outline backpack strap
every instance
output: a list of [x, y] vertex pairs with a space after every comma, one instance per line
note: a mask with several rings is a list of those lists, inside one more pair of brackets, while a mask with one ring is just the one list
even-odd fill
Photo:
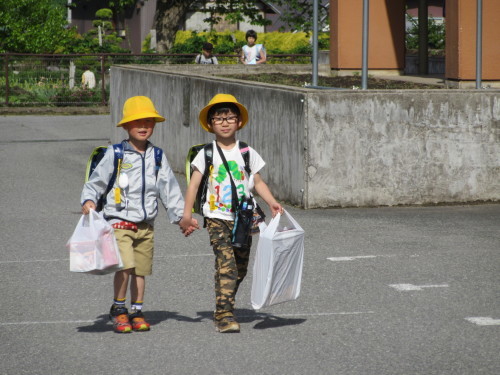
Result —
[[121, 169], [121, 165], [123, 160], [124, 153], [123, 149], [123, 145], [124, 144], [121, 143], [113, 145], [114, 157], [114, 167], [113, 172], [107, 187], [105, 196], [112, 188], [116, 180], [116, 178], [119, 174]]
[[120, 171], [123, 158], [123, 143], [115, 144], [113, 146], [114, 160], [113, 165], [114, 165], [112, 174], [104, 193], [96, 204], [97, 211], [101, 211], [106, 203], [106, 199], [114, 184], [116, 180], [116, 178]]
[[250, 158], [249, 146], [245, 142], [239, 141], [239, 144], [240, 152], [242, 155], [245, 165], [244, 169], [250, 177], [251, 173], [249, 157]]
[[163, 151], [161, 148], [154, 146], [155, 165], [155, 174], [156, 180], [158, 175], [160, 168], [161, 170], [162, 163], [162, 159]]
[[213, 164], [213, 142], [211, 142], [204, 146], [205, 163], [205, 167], [204, 176], [208, 176], [210, 168]]

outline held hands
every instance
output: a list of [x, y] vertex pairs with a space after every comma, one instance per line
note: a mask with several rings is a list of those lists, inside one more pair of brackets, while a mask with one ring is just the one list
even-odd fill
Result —
[[196, 219], [192, 218], [183, 217], [179, 223], [180, 228], [183, 234], [187, 237], [191, 234], [197, 229], [199, 229], [198, 221]]
[[82, 212], [85, 216], [86, 215], [90, 212], [90, 209], [95, 210], [96, 210], [96, 205], [93, 201], [89, 200], [87, 200], [82, 207]]

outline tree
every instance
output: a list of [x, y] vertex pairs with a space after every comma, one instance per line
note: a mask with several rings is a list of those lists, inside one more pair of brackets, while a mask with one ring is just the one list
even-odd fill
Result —
[[74, 32], [67, 29], [67, 23], [65, 9], [59, 6], [54, 6], [53, 0], [2, 0], [0, 3], [0, 52], [37, 53], [52, 53], [61, 52], [63, 45], [71, 40], [74, 36]]
[[[287, 6], [287, 10], [281, 15], [280, 19], [288, 25], [292, 30], [301, 31], [311, 31], [313, 27], [313, 0], [276, 0], [271, 3], [280, 6]], [[319, 28], [321, 29], [328, 24], [328, 8], [324, 1], [318, 1], [318, 8]]]
[[157, 0], [155, 19], [155, 26], [157, 35], [157, 48], [158, 52], [163, 53], [167, 51], [172, 47], [175, 40], [175, 35], [181, 23], [192, 6], [202, 3], [203, 7], [207, 1], [187, 0]]
[[[175, 36], [177, 31], [180, 27], [188, 12], [194, 10], [204, 10], [207, 14], [206, 22], [213, 26], [223, 19], [231, 23], [236, 23], [245, 19], [249, 20], [251, 24], [258, 25], [266, 25], [271, 22], [267, 20], [257, 11], [258, 0], [158, 0], [156, 5], [155, 24], [157, 35], [157, 48], [159, 52], [166, 52], [172, 47], [175, 40]], [[313, 2], [310, 0], [276, 0], [269, 3], [280, 6], [286, 6], [287, 11], [280, 17], [291, 27], [296, 30], [305, 31], [311, 30], [312, 24]], [[320, 14], [326, 14], [327, 10], [325, 6], [320, 6]]]
[[[78, 53], [121, 53], [130, 52], [130, 51], [121, 47], [122, 39], [118, 36], [112, 21], [113, 17], [113, 10], [106, 8], [102, 8], [97, 11], [95, 15], [96, 19], [92, 21], [94, 28], [82, 35], [82, 39], [73, 46], [73, 52]], [[99, 28], [101, 33], [99, 38]]]

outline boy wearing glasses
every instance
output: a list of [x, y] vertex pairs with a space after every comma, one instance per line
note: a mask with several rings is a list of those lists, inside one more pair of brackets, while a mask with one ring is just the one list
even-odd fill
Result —
[[[252, 187], [269, 206], [273, 216], [284, 210], [276, 200], [259, 173], [265, 163], [257, 152], [249, 147], [249, 164], [251, 176], [246, 173], [244, 160], [235, 133], [244, 127], [248, 120], [248, 113], [246, 108], [236, 100], [234, 96], [227, 94], [218, 94], [200, 111], [199, 120], [204, 130], [214, 134], [212, 165], [209, 172], [206, 200], [203, 204], [203, 215], [215, 256], [215, 304], [214, 321], [217, 332], [240, 332], [240, 327], [234, 316], [235, 297], [239, 286], [246, 275], [248, 266], [251, 242], [251, 236], [246, 246], [233, 247], [231, 241], [235, 215], [233, 206], [231, 178], [235, 184], [239, 202], [245, 197], [249, 197]], [[185, 198], [184, 215], [180, 223], [181, 229], [187, 232], [192, 224], [192, 210], [198, 189], [205, 171], [205, 153], [202, 149], [192, 162], [193, 171]], [[229, 171], [225, 168], [223, 159], [229, 167]]]

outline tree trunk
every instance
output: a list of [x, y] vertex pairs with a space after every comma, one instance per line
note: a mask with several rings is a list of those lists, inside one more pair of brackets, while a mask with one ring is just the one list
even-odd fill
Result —
[[182, 26], [182, 22], [184, 22], [186, 15], [193, 5], [195, 3], [200, 3], [199, 1], [193, 0], [157, 0], [155, 19], [155, 23], [157, 42], [157, 51], [160, 53], [165, 53], [173, 46], [175, 39], [176, 33]]

